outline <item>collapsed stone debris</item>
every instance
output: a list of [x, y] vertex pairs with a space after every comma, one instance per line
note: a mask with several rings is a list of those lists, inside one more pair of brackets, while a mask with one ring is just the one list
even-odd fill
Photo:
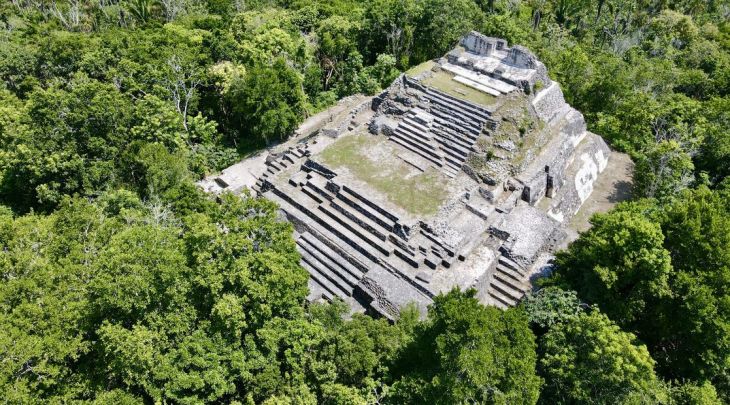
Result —
[[519, 46], [508, 47], [507, 41], [473, 32], [462, 39], [459, 46], [438, 60], [430, 61], [403, 74], [384, 93], [372, 98], [356, 97], [343, 100], [328, 117], [321, 114], [304, 124], [295, 139], [227, 170], [222, 175], [203, 181], [200, 185], [212, 192], [249, 188], [262, 197], [276, 202], [296, 230], [297, 246], [310, 277], [310, 300], [343, 298], [356, 311], [365, 311], [394, 320], [405, 305], [414, 304], [423, 312], [434, 296], [454, 288], [476, 288], [483, 303], [503, 307], [515, 305], [532, 287], [531, 278], [540, 272], [550, 254], [566, 238], [565, 225], [591, 194], [595, 180], [605, 170], [611, 151], [600, 137], [587, 131], [583, 115], [565, 103], [559, 84], [549, 79], [546, 68], [529, 50]]

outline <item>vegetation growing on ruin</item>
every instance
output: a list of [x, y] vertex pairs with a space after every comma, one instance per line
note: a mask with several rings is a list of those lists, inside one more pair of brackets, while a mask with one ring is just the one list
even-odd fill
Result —
[[486, 106], [492, 105], [495, 101], [496, 97], [480, 91], [453, 80], [454, 74], [441, 70], [440, 71], [432, 73], [432, 75], [423, 80], [423, 84], [441, 91], [455, 97], [468, 100], [469, 101]]
[[[430, 166], [423, 172], [412, 167], [396, 157], [384, 138], [377, 138], [368, 134], [342, 136], [325, 150], [321, 154], [324, 164], [334, 168], [345, 168], [357, 179], [364, 182], [375, 190], [381, 193], [396, 206], [404, 208], [411, 214], [417, 216], [427, 216], [435, 213], [448, 197], [447, 181], [441, 173]], [[382, 152], [389, 156], [381, 156]]]
[[436, 64], [433, 60], [428, 60], [407, 70], [405, 73], [409, 76], [414, 77], [418, 76], [426, 72], [429, 72]]
[[[583, 0], [508, 1], [454, 0], [269, 0], [11, 0], [0, 2], [0, 268], [0, 397], [8, 403], [264, 403], [268, 404], [465, 403], [628, 403], [713, 404], [730, 402], [730, 179], [730, 27], [727, 1]], [[406, 310], [395, 324], [359, 315], [346, 320], [342, 303], [306, 305], [307, 273], [299, 266], [290, 226], [277, 220], [276, 208], [267, 201], [227, 196], [214, 200], [202, 194], [192, 181], [235, 162], [240, 156], [287, 137], [303, 118], [354, 92], [376, 93], [404, 70], [445, 53], [470, 29], [527, 46], [539, 55], [571, 104], [584, 114], [590, 129], [636, 159], [635, 200], [593, 219], [593, 227], [558, 257], [551, 283], [520, 307], [502, 312], [479, 305], [472, 292], [452, 292], [437, 298], [424, 321]], [[390, 178], [387, 187], [395, 194], [409, 190]]]

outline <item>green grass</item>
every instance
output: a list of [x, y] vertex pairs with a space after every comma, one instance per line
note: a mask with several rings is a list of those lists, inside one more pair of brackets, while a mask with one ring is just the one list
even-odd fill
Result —
[[423, 84], [441, 91], [458, 98], [464, 99], [472, 102], [486, 106], [492, 105], [496, 101], [496, 97], [467, 86], [453, 80], [453, 75], [444, 71], [440, 71], [434, 73], [431, 77], [427, 78], [422, 81]]
[[406, 74], [407, 75], [411, 77], [415, 77], [423, 73], [432, 69], [436, 64], [434, 61], [430, 60], [425, 62], [424, 62], [411, 68], [405, 72]]
[[[402, 208], [413, 215], [430, 215], [436, 213], [441, 205], [448, 197], [446, 177], [434, 168], [430, 168], [423, 172], [418, 171], [394, 155], [385, 156], [379, 162], [372, 158], [372, 151], [376, 149], [385, 148], [384, 143], [388, 142], [384, 137], [369, 135], [350, 135], [341, 137], [321, 153], [320, 158], [325, 165], [334, 168], [347, 168], [354, 176], [385, 196], [392, 203]], [[418, 174], [407, 175], [414, 172]]]

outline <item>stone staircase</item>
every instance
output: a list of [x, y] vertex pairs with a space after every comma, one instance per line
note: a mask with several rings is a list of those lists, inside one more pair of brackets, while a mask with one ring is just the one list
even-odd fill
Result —
[[[444, 243], [437, 235], [422, 227], [416, 231], [421, 235], [427, 236], [416, 247], [409, 242], [413, 230], [401, 223], [398, 217], [347, 186], [338, 183], [304, 164], [301, 171], [292, 174], [287, 183], [277, 182], [276, 186], [266, 179], [262, 179], [260, 188], [267, 199], [277, 202], [301, 234], [296, 243], [302, 256], [302, 265], [310, 272], [312, 288], [325, 299], [351, 297], [356, 286], [367, 272], [375, 268], [387, 269], [423, 293], [431, 294], [427, 287], [431, 277], [427, 274], [440, 266], [449, 268], [458, 257], [453, 248]], [[322, 171], [328, 170], [322, 166]]]
[[503, 308], [515, 306], [525, 295], [531, 288], [529, 280], [529, 275], [522, 266], [503, 255], [499, 255], [494, 274], [490, 284], [489, 294], [492, 298], [496, 306]]
[[459, 99], [430, 88], [425, 88], [424, 96], [429, 103], [429, 112], [415, 108], [406, 113], [391, 136], [390, 140], [418, 155], [443, 172], [446, 176], [453, 178], [461, 169], [468, 155], [486, 123], [490, 121], [490, 112], [482, 107], [464, 100]]
[[267, 167], [265, 172], [257, 180], [253, 188], [254, 191], [258, 194], [262, 194], [262, 186], [265, 180], [287, 168], [300, 162], [311, 155], [307, 144], [303, 144], [292, 147], [275, 158], [273, 159], [267, 159], [266, 164]]
[[311, 281], [323, 292], [321, 297], [331, 301], [335, 297], [346, 299], [352, 295], [353, 290], [362, 278], [365, 272], [346, 261], [341, 260], [341, 255], [322, 242], [310, 233], [304, 232], [296, 241], [298, 249], [302, 257], [301, 265], [310, 273]]

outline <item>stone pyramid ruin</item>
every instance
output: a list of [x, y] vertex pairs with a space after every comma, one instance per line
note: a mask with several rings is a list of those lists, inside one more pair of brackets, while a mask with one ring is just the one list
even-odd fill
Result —
[[532, 287], [532, 280], [543, 271], [550, 255], [566, 238], [566, 225], [593, 191], [593, 185], [607, 166], [610, 151], [602, 138], [587, 131], [583, 115], [565, 103], [559, 84], [549, 78], [545, 67], [530, 51], [520, 46], [509, 47], [506, 41], [472, 32], [461, 40], [459, 46], [440, 59], [426, 62], [401, 75], [386, 91], [374, 97], [355, 96], [342, 101], [337, 107], [309, 119], [290, 141], [224, 171], [220, 176], [203, 181], [200, 185], [212, 192], [250, 188], [258, 195], [278, 203], [284, 216], [294, 225], [302, 265], [310, 272], [310, 300], [344, 299], [354, 309], [395, 320], [403, 307], [413, 303], [423, 312], [435, 295], [455, 288], [475, 288], [482, 303], [503, 307], [515, 305]]

